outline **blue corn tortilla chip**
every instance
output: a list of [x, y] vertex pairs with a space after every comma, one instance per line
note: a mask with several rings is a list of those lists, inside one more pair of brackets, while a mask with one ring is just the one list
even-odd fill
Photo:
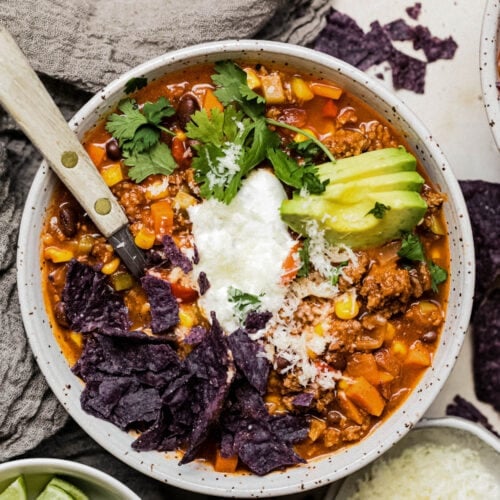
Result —
[[269, 311], [250, 311], [247, 315], [245, 319], [244, 324], [245, 330], [249, 333], [254, 333], [264, 328], [269, 320], [270, 320], [273, 314]]
[[178, 248], [171, 236], [165, 235], [162, 239], [163, 248], [164, 248], [165, 255], [169, 262], [172, 267], [179, 267], [186, 273], [190, 272], [193, 268], [193, 264], [189, 258]]
[[264, 475], [274, 470], [305, 462], [293, 450], [292, 443], [302, 439], [307, 435], [309, 424], [305, 418], [288, 415], [284, 417], [273, 417], [269, 415], [260, 394], [246, 382], [233, 390], [232, 396], [221, 418], [222, 435], [220, 440], [221, 452], [224, 456], [238, 455], [239, 459], [253, 472], [258, 475]]
[[[458, 46], [452, 37], [440, 39], [432, 35], [428, 29], [422, 26], [411, 27], [402, 19], [398, 19], [383, 26], [377, 21], [371, 22], [370, 29], [366, 34], [353, 19], [333, 8], [327, 16], [326, 25], [313, 42], [313, 47], [317, 50], [324, 52], [343, 60], [363, 70], [386, 61], [390, 64], [395, 89], [405, 89], [423, 94], [425, 87], [426, 64], [441, 59], [452, 59]], [[416, 50], [423, 49], [426, 58], [425, 62], [404, 53], [394, 47], [392, 40], [402, 41], [403, 40], [412, 41]], [[417, 3], [411, 13], [418, 16], [419, 7]]]
[[197, 452], [208, 436], [211, 428], [218, 420], [224, 405], [236, 372], [230, 351], [222, 329], [214, 313], [211, 313], [211, 328], [203, 340], [187, 357], [185, 361], [186, 371], [191, 375], [192, 405], [200, 409], [196, 414], [191, 434], [188, 438], [186, 451], [179, 464], [185, 464], [195, 459]]
[[201, 271], [199, 275], [197, 280], [199, 289], [199, 293], [200, 295], [204, 295], [208, 290], [210, 288], [210, 284], [205, 272]]
[[184, 339], [184, 343], [190, 345], [196, 345], [200, 343], [204, 339], [208, 332], [204, 327], [198, 325], [193, 327], [192, 327], [187, 335]]
[[262, 395], [266, 392], [268, 379], [270, 370], [270, 363], [265, 357], [264, 349], [257, 341], [253, 341], [243, 329], [238, 329], [230, 335], [227, 339], [230, 348], [236, 365], [251, 385]]
[[107, 280], [107, 276], [80, 262], [73, 260], [68, 265], [65, 283], [62, 294], [62, 301], [65, 313], [71, 329], [83, 333], [98, 332], [107, 335], [123, 336], [128, 335], [131, 323], [128, 318], [128, 311], [121, 296], [114, 292]]
[[168, 282], [160, 278], [151, 275], [147, 275], [141, 278], [141, 284], [147, 295], [150, 306], [151, 318], [151, 328], [154, 333], [163, 333], [179, 323], [179, 306], [175, 298], [172, 293], [171, 286]]
[[420, 15], [421, 11], [422, 5], [420, 2], [416, 2], [413, 6], [407, 7], [405, 10], [408, 16], [414, 20], [417, 20]]
[[467, 419], [473, 422], [478, 423], [497, 436], [500, 437], [485, 415], [470, 402], [459, 395], [456, 395], [453, 400], [446, 408], [446, 415], [456, 416]]
[[314, 398], [314, 394], [310, 392], [303, 392], [293, 397], [292, 403], [294, 407], [299, 408], [307, 408], [311, 405]]

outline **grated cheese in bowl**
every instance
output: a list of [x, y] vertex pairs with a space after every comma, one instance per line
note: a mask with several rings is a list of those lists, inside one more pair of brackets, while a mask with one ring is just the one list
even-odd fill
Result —
[[462, 430], [443, 427], [430, 428], [415, 429], [391, 450], [368, 466], [346, 479], [337, 495], [336, 500], [476, 500], [500, 500], [500, 453], [487, 445], [477, 437]]

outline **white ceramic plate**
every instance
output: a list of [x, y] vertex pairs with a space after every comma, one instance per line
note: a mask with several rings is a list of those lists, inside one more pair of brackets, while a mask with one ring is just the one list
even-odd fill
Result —
[[[383, 456], [387, 458], [399, 456], [405, 448], [416, 444], [431, 443], [446, 446], [454, 443], [479, 452], [481, 463], [497, 480], [500, 485], [500, 439], [479, 425], [457, 417], [447, 417], [443, 418], [423, 420], [406, 436]], [[324, 500], [349, 500], [356, 491], [356, 482], [363, 477], [370, 465], [345, 479], [339, 487], [332, 485], [325, 495]]]
[[486, 6], [484, 13], [482, 27], [480, 47], [480, 70], [483, 99], [483, 103], [491, 130], [498, 148], [500, 149], [500, 91], [497, 87], [497, 83], [500, 79], [498, 72], [497, 61], [498, 54], [500, 47], [499, 40], [500, 22], [499, 24], [500, 10], [500, 0], [488, 0]]
[[18, 285], [23, 318], [31, 347], [50, 386], [65, 408], [87, 433], [112, 454], [136, 469], [159, 480], [184, 489], [220, 496], [248, 497], [253, 496], [274, 496], [295, 493], [321, 486], [344, 477], [370, 462], [397, 442], [423, 415], [445, 382], [459, 353], [469, 321], [474, 284], [474, 256], [472, 235], [466, 207], [458, 183], [437, 144], [415, 115], [392, 94], [377, 82], [351, 66], [322, 53], [294, 45], [266, 41], [241, 40], [208, 43], [165, 54], [130, 71], [101, 91], [72, 119], [71, 124], [81, 138], [100, 116], [114, 108], [123, 95], [124, 84], [132, 77], [146, 76], [150, 79], [193, 64], [230, 58], [286, 64], [334, 81], [363, 100], [402, 131], [408, 143], [426, 169], [433, 183], [449, 197], [444, 211], [449, 225], [451, 261], [450, 292], [445, 328], [432, 366], [400, 409], [360, 443], [304, 465], [273, 473], [261, 478], [248, 474], [217, 474], [210, 466], [200, 461], [178, 467], [176, 453], [138, 452], [131, 449], [133, 438], [111, 424], [88, 415], [81, 409], [79, 400], [83, 383], [73, 375], [54, 338], [44, 309], [40, 279], [40, 234], [45, 211], [56, 180], [46, 165], [42, 164], [28, 197], [21, 225], [18, 256]]
[[138, 496], [120, 482], [109, 475], [92, 467], [74, 461], [46, 458], [37, 458], [35, 459], [22, 459], [9, 462], [0, 465], [0, 493], [20, 475], [24, 475], [27, 488], [28, 500], [33, 500], [43, 489], [49, 480], [55, 475], [70, 482], [79, 488], [93, 500], [141, 500]]

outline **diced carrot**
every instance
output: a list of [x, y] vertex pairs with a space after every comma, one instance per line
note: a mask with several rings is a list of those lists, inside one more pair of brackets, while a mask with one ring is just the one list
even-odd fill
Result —
[[220, 449], [217, 449], [215, 459], [214, 468], [216, 472], [231, 473], [235, 472], [237, 468], [238, 464], [238, 457], [236, 454], [229, 457], [223, 457], [221, 453]]
[[363, 415], [353, 402], [349, 400], [344, 390], [338, 390], [338, 401], [339, 405], [345, 414], [347, 418], [353, 421], [359, 425], [363, 424]]
[[321, 83], [310, 83], [309, 86], [312, 91], [315, 95], [332, 99], [336, 100], [340, 98], [342, 94], [342, 89], [333, 85]]
[[353, 377], [364, 376], [372, 385], [377, 385], [379, 382], [379, 370], [374, 355], [370, 353], [356, 353], [351, 355], [348, 361], [346, 369], [347, 374]]
[[431, 357], [429, 352], [421, 341], [417, 340], [410, 347], [407, 355], [404, 361], [404, 366], [410, 366], [416, 368], [423, 368], [427, 367], [431, 365]]
[[338, 111], [338, 107], [336, 103], [331, 99], [328, 99], [325, 103], [322, 109], [322, 113], [324, 117], [333, 118], [337, 117]]
[[104, 158], [106, 151], [103, 146], [98, 144], [91, 143], [87, 145], [86, 144], [85, 148], [89, 156], [96, 167], [100, 166]]
[[172, 233], [173, 223], [173, 211], [171, 206], [168, 201], [162, 200], [163, 201], [158, 201], [151, 204], [151, 213], [153, 220], [155, 233], [157, 238], [159, 238], [164, 235]]
[[289, 283], [295, 278], [300, 267], [300, 260], [298, 255], [298, 251], [300, 247], [300, 242], [297, 241], [291, 248], [287, 256], [283, 262], [282, 267], [283, 272], [281, 276], [281, 281], [284, 286]]
[[370, 414], [376, 416], [380, 416], [384, 409], [386, 403], [376, 388], [360, 375], [359, 377], [355, 377], [351, 383], [349, 383], [345, 391], [348, 398], [354, 403]]
[[122, 165], [118, 162], [106, 166], [101, 169], [101, 174], [106, 184], [110, 187], [120, 182], [125, 179], [121, 166]]
[[211, 111], [215, 109], [222, 112], [224, 109], [222, 104], [215, 95], [212, 89], [207, 89], [205, 93], [204, 99], [203, 102], [203, 107], [208, 113], [210, 116]]
[[135, 244], [140, 248], [145, 250], [150, 249], [154, 245], [155, 239], [155, 232], [143, 225], [139, 230], [135, 236], [134, 239]]

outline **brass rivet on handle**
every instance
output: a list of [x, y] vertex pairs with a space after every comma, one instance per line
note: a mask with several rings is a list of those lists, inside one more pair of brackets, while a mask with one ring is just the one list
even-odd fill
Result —
[[61, 162], [64, 167], [68, 168], [72, 168], [76, 166], [78, 162], [78, 156], [76, 152], [72, 151], [66, 151], [62, 153], [61, 158]]
[[108, 214], [111, 210], [111, 203], [109, 199], [107, 198], [101, 198], [96, 200], [94, 207], [95, 211], [100, 215], [104, 215]]

